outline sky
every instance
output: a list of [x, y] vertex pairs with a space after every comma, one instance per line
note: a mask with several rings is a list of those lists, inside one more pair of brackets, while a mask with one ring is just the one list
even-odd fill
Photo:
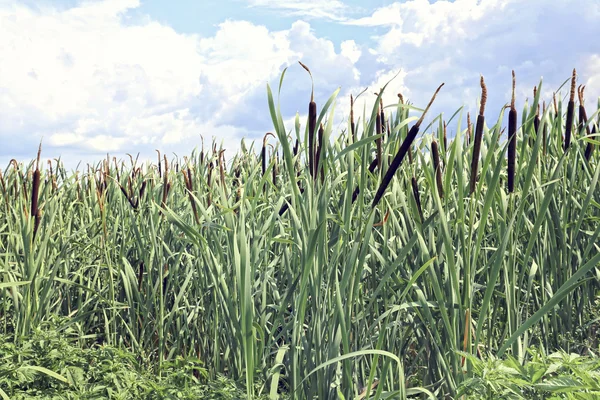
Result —
[[[517, 76], [517, 110], [521, 110], [527, 98], [532, 99], [532, 89], [543, 78], [542, 96], [548, 101], [577, 67], [578, 83], [586, 85], [586, 106], [594, 111], [600, 94], [600, 0], [456, 0], [452, 1], [402, 0], [87, 0], [0, 0], [0, 169], [5, 169], [11, 159], [27, 162], [35, 157], [39, 143], [43, 144], [42, 159], [61, 158], [68, 167], [99, 161], [108, 153], [122, 160], [139, 153], [141, 159], [155, 159], [155, 150], [181, 157], [214, 139], [230, 153], [239, 148], [242, 137], [248, 144], [273, 129], [267, 101], [267, 83], [276, 91], [282, 71], [287, 68], [280, 99], [281, 109], [289, 131], [298, 112], [304, 129], [310, 96], [310, 78], [297, 61], [308, 65], [314, 78], [315, 100], [319, 109], [334, 91], [340, 88], [335, 107], [334, 131], [346, 129], [350, 97], [368, 89], [355, 106], [361, 116], [364, 107], [370, 112], [377, 90], [390, 81], [384, 96], [384, 105], [396, 104], [398, 92], [417, 107], [424, 107], [437, 87], [445, 83], [426, 122], [442, 112], [446, 119], [461, 107], [475, 115], [480, 94], [479, 77], [483, 74], [488, 88], [487, 121], [495, 121], [511, 94], [511, 69]], [[450, 135], [457, 126], [449, 124]]]

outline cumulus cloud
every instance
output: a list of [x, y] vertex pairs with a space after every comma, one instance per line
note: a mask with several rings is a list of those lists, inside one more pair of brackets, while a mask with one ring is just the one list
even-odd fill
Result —
[[378, 9], [364, 17], [343, 22], [348, 25], [384, 29], [384, 33], [375, 37], [371, 52], [378, 62], [379, 68], [387, 70], [400, 66], [406, 71], [404, 81], [410, 90], [410, 99], [418, 105], [424, 106], [436, 86], [442, 82], [446, 84], [432, 111], [432, 116], [441, 111], [448, 117], [463, 104], [474, 113], [479, 92], [479, 75], [483, 74], [488, 85], [489, 119], [495, 119], [500, 111], [500, 107], [510, 100], [511, 70], [516, 70], [518, 103], [522, 105], [526, 97], [533, 98], [532, 89], [543, 75], [544, 95], [547, 99], [570, 75], [573, 67], [578, 67], [580, 83], [588, 84], [588, 97], [595, 99], [600, 93], [598, 86], [600, 71], [597, 67], [599, 54], [593, 38], [600, 36], [600, 26], [592, 22], [600, 17], [600, 4], [595, 0], [561, 0], [549, 3], [544, 0], [464, 0], [430, 2], [426, 0], [410, 0], [392, 4]]
[[250, 7], [260, 7], [279, 11], [289, 16], [302, 17], [331, 19], [329, 20], [340, 21], [345, 19], [343, 15], [349, 7], [339, 0], [246, 0]]
[[[225, 21], [218, 26], [214, 36], [206, 37], [182, 34], [149, 18], [137, 24], [126, 23], [123, 18], [129, 9], [139, 6], [138, 0], [85, 2], [70, 9], [39, 8], [35, 9], [15, 4], [0, 8], [0, 21], [3, 33], [0, 38], [0, 139], [5, 144], [0, 155], [3, 161], [15, 156], [32, 157], [39, 141], [43, 136], [46, 154], [67, 153], [73, 158], [124, 151], [150, 153], [156, 148], [185, 152], [199, 143], [199, 137], [225, 139], [228, 148], [235, 149], [243, 135], [254, 137], [270, 127], [266, 96], [266, 83], [277, 79], [283, 69], [301, 59], [324, 73], [317, 79], [327, 91], [339, 77], [352, 80], [357, 73], [352, 64], [360, 55], [356, 45], [349, 41], [337, 53], [332, 42], [316, 37], [307, 22], [298, 21], [287, 30], [275, 32], [246, 21]], [[311, 86], [303, 75], [297, 85], [292, 84], [288, 93], [292, 95]]]

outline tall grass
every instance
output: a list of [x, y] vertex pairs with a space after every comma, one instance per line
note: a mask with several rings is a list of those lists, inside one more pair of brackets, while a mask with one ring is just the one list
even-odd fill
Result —
[[[587, 144], [597, 144], [597, 129], [598, 109], [585, 121], [573, 114], [573, 126], [583, 123], [568, 147], [563, 148], [562, 104], [537, 114], [542, 85], [540, 81], [532, 105], [526, 104], [512, 140], [517, 151], [511, 194], [503, 182], [512, 182], [507, 174], [506, 141], [501, 140], [504, 108], [491, 127], [484, 122], [487, 89], [481, 77], [482, 98], [473, 138], [470, 126], [462, 128], [462, 109], [445, 122], [440, 114], [424, 127], [425, 111], [404, 101], [381, 107], [382, 88], [371, 113], [354, 122], [354, 110], [342, 134], [332, 132], [338, 90], [318, 110], [312, 94], [305, 128], [297, 117], [290, 136], [271, 88], [267, 87], [269, 111], [273, 121], [274, 151], [267, 158], [266, 141], [260, 150], [243, 146], [226, 164], [223, 151], [214, 144], [211, 151], [193, 152], [184, 160], [158, 156], [158, 164], [137, 165], [132, 158], [130, 168], [106, 162], [88, 166], [87, 173], [68, 173], [59, 161], [52, 172], [41, 169], [37, 194], [30, 188], [42, 163], [11, 164], [2, 172], [0, 190], [0, 331], [26, 334], [55, 314], [70, 317], [61, 329], [77, 329], [81, 347], [96, 342], [128, 347], [161, 365], [179, 356], [201, 359], [212, 377], [221, 372], [245, 383], [248, 397], [268, 393], [274, 400], [283, 394], [299, 399], [454, 396], [460, 384], [473, 375], [471, 356], [510, 353], [522, 363], [533, 345], [549, 352], [559, 348], [574, 352], [593, 351], [579, 340], [596, 327], [600, 285], [600, 201], [598, 152], [585, 153]], [[443, 138], [446, 122], [457, 134], [441, 147], [434, 138]], [[256, 378], [266, 383], [255, 391]], [[433, 158], [426, 148], [435, 143]], [[281, 92], [285, 70], [277, 90]]]

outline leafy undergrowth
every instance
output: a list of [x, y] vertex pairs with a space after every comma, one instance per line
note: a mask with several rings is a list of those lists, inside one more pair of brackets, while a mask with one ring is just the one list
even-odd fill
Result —
[[81, 348], [65, 333], [47, 327], [37, 330], [31, 336], [15, 341], [13, 335], [0, 335], [0, 398], [4, 400], [39, 399], [212, 399], [245, 399], [245, 394], [235, 382], [221, 376], [214, 380], [209, 380], [200, 360], [178, 358], [172, 362], [164, 363], [159, 371], [141, 361], [138, 356], [129, 351], [113, 347], [98, 345]]
[[467, 399], [600, 399], [600, 359], [592, 353], [587, 356], [582, 356], [574, 353], [558, 352], [546, 355], [541, 351], [529, 348], [531, 359], [522, 365], [519, 361], [509, 355], [506, 359], [498, 359], [494, 357], [489, 357], [485, 360], [481, 360], [466, 353], [461, 353], [472, 362], [474, 377], [463, 382], [458, 390], [459, 396], [465, 393]]

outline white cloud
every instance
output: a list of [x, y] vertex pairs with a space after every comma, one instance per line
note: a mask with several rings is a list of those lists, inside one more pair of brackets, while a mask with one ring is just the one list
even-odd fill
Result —
[[349, 59], [353, 64], [357, 62], [360, 57], [362, 53], [360, 49], [357, 45], [354, 40], [346, 40], [341, 43], [341, 55]]
[[316, 18], [321, 18], [339, 21], [344, 20], [343, 14], [348, 8], [342, 1], [338, 0], [246, 0], [250, 7], [260, 7], [274, 10], [278, 10], [289, 16], [296, 16]]
[[442, 82], [446, 83], [434, 105], [430, 118], [443, 111], [447, 119], [461, 105], [466, 105], [468, 110], [475, 111], [477, 98], [480, 94], [479, 75], [484, 74], [488, 87], [488, 120], [495, 120], [502, 105], [510, 100], [511, 68], [517, 73], [518, 108], [524, 103], [526, 97], [532, 98], [532, 88], [544, 77], [544, 97], [553, 92], [571, 73], [573, 67], [578, 67], [579, 83], [588, 83], [587, 97], [593, 99], [600, 94], [598, 83], [600, 72], [596, 62], [600, 57], [594, 38], [600, 36], [600, 27], [592, 22], [600, 17], [600, 6], [597, 0], [560, 0], [550, 3], [543, 0], [466, 0], [446, 1], [408, 0], [383, 7], [364, 17], [343, 22], [348, 25], [384, 29], [383, 33], [373, 38], [375, 42], [368, 54], [376, 60], [377, 69], [390, 70], [400, 67], [405, 71], [404, 82], [410, 90], [409, 99], [418, 106], [425, 106], [436, 87]]
[[[44, 137], [44, 154], [69, 154], [72, 159], [110, 152], [140, 152], [149, 154], [156, 148], [184, 153], [199, 145], [200, 133], [208, 140], [213, 136], [227, 141], [226, 147], [233, 150], [238, 146], [242, 135], [255, 136], [271, 125], [266, 102], [266, 82], [275, 82], [283, 69], [301, 59], [313, 69], [318, 90], [329, 91], [338, 79], [353, 82], [359, 74], [353, 65], [360, 56], [360, 48], [352, 41], [344, 42], [340, 53], [336, 53], [333, 42], [317, 37], [306, 22], [296, 21], [289, 30], [274, 32], [246, 21], [225, 21], [218, 26], [214, 36], [206, 37], [182, 34], [147, 17], [141, 23], [132, 24], [123, 20], [127, 10], [139, 6], [139, 1], [91, 1], [63, 11], [51, 8], [34, 9], [16, 4], [0, 7], [0, 77], [0, 141], [8, 143], [0, 157], [7, 160], [18, 154], [28, 158], [34, 155], [37, 144]], [[307, 78], [299, 66], [287, 75], [298, 78], [286, 87], [288, 95], [306, 94]], [[7, 140], [16, 135], [22, 140], [18, 142]]]

